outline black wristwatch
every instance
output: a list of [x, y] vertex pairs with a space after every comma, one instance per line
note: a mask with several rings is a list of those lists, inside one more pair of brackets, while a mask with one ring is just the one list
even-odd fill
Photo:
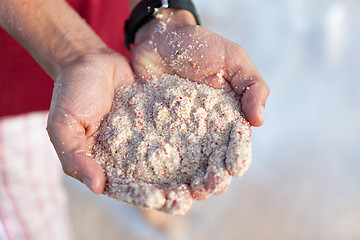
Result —
[[130, 45], [134, 43], [135, 37], [136, 32], [145, 24], [156, 17], [156, 14], [162, 9], [171, 8], [184, 9], [190, 11], [194, 16], [197, 24], [200, 25], [200, 22], [194, 5], [191, 0], [142, 0], [133, 10], [129, 18], [125, 23], [125, 42], [126, 46], [130, 51]]

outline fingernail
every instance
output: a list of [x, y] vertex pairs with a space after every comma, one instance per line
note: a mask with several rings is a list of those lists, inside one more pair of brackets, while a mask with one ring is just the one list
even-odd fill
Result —
[[92, 181], [88, 178], [83, 178], [82, 182], [91, 190], [92, 190]]
[[264, 121], [264, 106], [261, 106], [258, 112], [259, 116], [259, 119], [261, 123], [261, 125], [260, 123], [261, 126]]
[[260, 117], [263, 119], [264, 119], [264, 108], [266, 107], [262, 106], [261, 105], [259, 112]]

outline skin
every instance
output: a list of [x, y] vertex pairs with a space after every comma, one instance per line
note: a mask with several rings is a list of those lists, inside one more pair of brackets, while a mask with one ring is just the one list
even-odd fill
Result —
[[[147, 24], [138, 31], [132, 53], [131, 63], [135, 73], [141, 82], [145, 82], [151, 79], [153, 75], [172, 74], [198, 82], [205, 83], [215, 88], [233, 89], [242, 96], [242, 110], [252, 126], [259, 126], [263, 125], [265, 103], [269, 93], [269, 89], [244, 49], [238, 45], [202, 27], [197, 26], [193, 16], [189, 11], [172, 9], [162, 11], [159, 18]], [[192, 197], [198, 200], [204, 200], [211, 194], [219, 194], [227, 190], [228, 184], [219, 184], [229, 182], [230, 174], [240, 175], [227, 170], [224, 156], [217, 160], [218, 164], [214, 166], [209, 165], [208, 172], [202, 179], [200, 184], [191, 184]], [[241, 159], [233, 159], [232, 165], [241, 165]], [[219, 173], [213, 174], [215, 167]]]
[[97, 129], [101, 121], [109, 112], [115, 88], [120, 85], [134, 83], [133, 72], [130, 65], [124, 57], [110, 49], [106, 45], [74, 10], [64, 0], [52, 0], [48, 1], [38, 0], [29, 1], [25, 0], [1, 0], [0, 5], [0, 25], [22, 45], [52, 78], [55, 82], [52, 101], [50, 109], [47, 129], [51, 140], [62, 164], [65, 173], [85, 183], [90, 190], [97, 194], [101, 193], [104, 189], [105, 179], [102, 169], [96, 162], [86, 155], [93, 143], [92, 135]]
[[[151, 78], [151, 75], [160, 75], [165, 73], [174, 74], [199, 82], [204, 82], [215, 88], [235, 89], [242, 97], [242, 109], [251, 125], [254, 126], [262, 126], [264, 119], [264, 109], [267, 98], [269, 94], [269, 89], [254, 65], [246, 51], [238, 45], [202, 27], [197, 26], [192, 14], [184, 10], [166, 10], [161, 13], [162, 17], [149, 23], [138, 32], [132, 54], [132, 66], [134, 71], [141, 81], [145, 81]], [[178, 58], [175, 56], [184, 53], [184, 49], [188, 49], [185, 58]], [[166, 26], [161, 33], [157, 29], [162, 26], [161, 22], [166, 22]], [[172, 66], [173, 60], [177, 61], [177, 66]], [[146, 70], [147, 66], [151, 67], [151, 72]], [[171, 36], [175, 33], [176, 37]]]
[[[65, 173], [81, 181], [92, 191], [97, 195], [104, 190], [105, 178], [101, 167], [86, 154], [94, 143], [93, 135], [96, 131], [102, 119], [106, 116], [110, 109], [114, 91], [120, 85], [131, 85], [135, 80], [133, 76], [134, 71], [141, 81], [149, 80], [149, 74], [146, 69], [149, 64], [149, 58], [153, 71], [157, 74], [168, 73], [176, 73], [182, 77], [189, 78], [194, 81], [205, 82], [214, 87], [234, 88], [242, 97], [242, 109], [251, 125], [260, 126], [263, 122], [263, 110], [269, 90], [244, 49], [237, 45], [201, 27], [196, 27], [193, 16], [188, 11], [168, 9], [162, 12], [164, 18], [152, 21], [144, 26], [137, 34], [135, 44], [133, 48], [131, 66], [124, 57], [110, 49], [106, 45], [64, 0], [16, 0], [1, 0], [0, 5], [0, 25], [24, 47], [52, 78], [55, 82], [47, 129], [51, 140], [62, 164]], [[179, 62], [181, 68], [171, 66], [174, 54], [182, 47], [192, 43], [196, 40], [188, 35], [196, 36], [199, 41], [207, 41], [208, 45], [206, 51], [199, 49], [190, 53], [195, 62], [183, 61]], [[167, 21], [167, 31], [176, 32], [183, 35], [179, 49], [170, 45], [164, 34], [157, 33], [156, 27], [160, 21]], [[201, 74], [195, 72], [194, 64], [201, 69]], [[138, 1], [130, 1], [130, 6], [135, 6]], [[217, 79], [220, 71], [221, 78]], [[220, 59], [216, 56], [225, 56]], [[208, 58], [210, 62], [203, 61]]]

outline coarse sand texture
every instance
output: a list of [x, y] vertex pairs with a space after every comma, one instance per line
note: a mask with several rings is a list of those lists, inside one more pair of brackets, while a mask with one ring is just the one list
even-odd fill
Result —
[[155, 209], [175, 215], [185, 214], [191, 207], [193, 199], [203, 200], [210, 194], [219, 194], [225, 191], [230, 183], [232, 176], [240, 176], [247, 170], [251, 162], [251, 128], [241, 112], [240, 97], [234, 92], [227, 92], [181, 78], [175, 75], [164, 75], [144, 84], [137, 82], [131, 86], [124, 86], [117, 89], [109, 115], [105, 118], [96, 134], [97, 141], [92, 150], [91, 155], [104, 169], [106, 180], [105, 195], [145, 209]]

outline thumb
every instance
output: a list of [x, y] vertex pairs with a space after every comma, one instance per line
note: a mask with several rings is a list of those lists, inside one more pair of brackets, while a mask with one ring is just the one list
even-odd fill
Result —
[[59, 113], [57, 116], [50, 115], [48, 121], [48, 128], [47, 126], [48, 133], [63, 167], [64, 172], [68, 175], [79, 180], [87, 186], [90, 190], [96, 194], [100, 194], [104, 190], [105, 182], [105, 177], [101, 166], [95, 162], [92, 158], [87, 155], [90, 151], [92, 138], [88, 138], [85, 133], [86, 131], [83, 125], [71, 116], [65, 114], [61, 117]]
[[146, 42], [142, 42], [135, 45], [132, 51], [131, 60], [131, 64], [134, 72], [140, 82], [145, 82], [150, 79], [154, 76], [158, 76], [165, 73], [170, 73], [166, 68], [157, 50], [153, 49], [155, 48], [149, 44], [146, 44]]
[[232, 86], [238, 94], [242, 96], [241, 101], [242, 106], [242, 110], [250, 124], [257, 127], [262, 125], [264, 120], [264, 110], [267, 98], [270, 92], [269, 88], [262, 78], [259, 73], [255, 69], [256, 73], [247, 75], [240, 72], [240, 71], [233, 75], [231, 82]]

